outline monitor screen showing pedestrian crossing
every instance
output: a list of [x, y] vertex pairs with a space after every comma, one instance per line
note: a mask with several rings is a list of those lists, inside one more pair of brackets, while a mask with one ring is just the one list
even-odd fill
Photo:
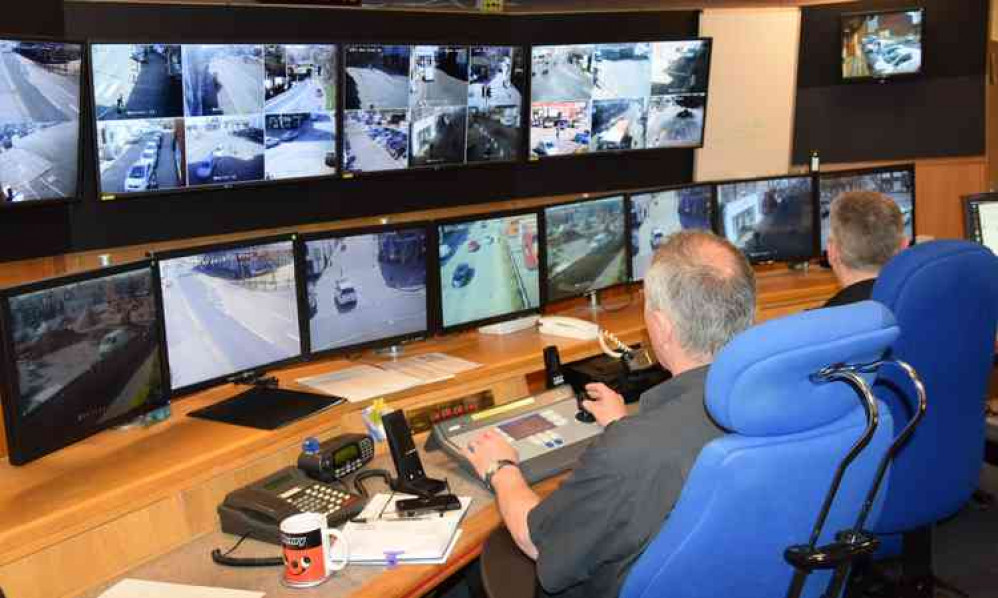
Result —
[[810, 259], [815, 253], [813, 180], [810, 175], [729, 182], [717, 185], [720, 227], [723, 234], [745, 254], [748, 259], [754, 263], [774, 261], [790, 262]]
[[712, 213], [713, 187], [709, 185], [698, 185], [688, 187], [669, 189], [631, 195], [630, 203], [632, 281], [641, 281], [650, 267], [655, 250], [670, 235], [679, 231], [695, 229], [712, 230]]
[[368, 44], [345, 46], [344, 171], [352, 173], [396, 170], [410, 168], [518, 160], [521, 146], [522, 101], [525, 79], [522, 49], [511, 47], [438, 45], [391, 45]]
[[538, 272], [538, 217], [536, 212], [495, 218], [438, 224], [438, 231], [442, 321], [445, 329], [512, 316], [537, 309], [540, 304], [540, 286]]
[[105, 199], [152, 192], [335, 175], [337, 170], [336, 141], [337, 46], [333, 45], [255, 44], [237, 45], [183, 44], [97, 44], [90, 46], [101, 198]]
[[379, 344], [385, 344], [424, 335], [428, 331], [427, 286], [427, 228], [413, 227], [346, 236], [307, 238], [305, 242], [305, 277], [310, 345], [312, 353]]
[[910, 241], [914, 241], [916, 232], [914, 227], [915, 217], [915, 173], [912, 165], [902, 167], [840, 173], [822, 174], [819, 179], [819, 194], [821, 247], [822, 251], [826, 250], [830, 224], [830, 209], [832, 201], [842, 193], [857, 191], [873, 191], [881, 193], [893, 200], [898, 206], [903, 216], [906, 236]]
[[204, 248], [174, 255], [167, 254], [158, 260], [171, 387], [174, 392], [186, 390], [239, 373], [258, 369], [300, 356], [302, 352], [300, 338], [293, 242], [289, 239], [214, 249]]
[[552, 301], [584, 295], [628, 281], [625, 235], [625, 218], [624, 195], [609, 197], [548, 207], [544, 212], [544, 246], [546, 250], [545, 271], [546, 300]]
[[72, 198], [78, 195], [79, 166], [81, 45], [71, 43], [0, 39], [0, 134], [0, 206], [18, 202]]
[[532, 160], [562, 155], [610, 151], [702, 146], [711, 43], [709, 39], [680, 41], [552, 46], [534, 46], [532, 52], [530, 154]]

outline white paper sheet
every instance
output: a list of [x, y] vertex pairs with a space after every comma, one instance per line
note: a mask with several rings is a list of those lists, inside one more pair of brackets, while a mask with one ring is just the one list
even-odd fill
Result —
[[100, 595], [100, 598], [260, 598], [264, 597], [264, 592], [238, 590], [201, 586], [194, 586], [134, 579], [124, 579]]
[[397, 372], [389, 371], [369, 365], [362, 364], [321, 375], [298, 379], [298, 383], [325, 393], [345, 398], [351, 402], [359, 402], [411, 388], [423, 384], [420, 379]]

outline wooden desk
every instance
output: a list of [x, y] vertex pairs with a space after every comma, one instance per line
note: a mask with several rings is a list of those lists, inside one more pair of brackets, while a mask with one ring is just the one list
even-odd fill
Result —
[[[275, 431], [252, 430], [185, 417], [186, 412], [231, 396], [236, 390], [227, 384], [174, 403], [174, 418], [150, 428], [108, 431], [23, 467], [0, 464], [0, 585], [11, 598], [67, 598], [77, 596], [129, 570], [218, 531], [215, 508], [227, 492], [294, 462], [302, 437], [327, 438], [346, 431], [360, 429], [359, 405], [343, 405]], [[412, 345], [411, 353], [443, 351], [484, 365], [445, 383], [430, 385], [388, 397], [394, 406], [409, 408], [438, 403], [489, 389], [499, 404], [529, 394], [527, 377], [543, 370], [542, 348], [557, 344], [565, 362], [599, 354], [597, 343], [546, 337], [530, 329], [500, 338], [472, 332], [437, 338]], [[759, 273], [759, 320], [819, 305], [837, 290], [829, 272], [791, 273], [784, 270]], [[598, 322], [631, 344], [643, 338], [642, 298], [639, 293], [611, 298], [611, 303], [631, 303], [617, 311], [599, 313]], [[326, 360], [284, 369], [276, 374], [283, 385], [294, 386], [294, 379], [351, 365], [343, 360]], [[463, 537], [456, 562], [468, 562], [478, 553], [467, 543], [488, 533]], [[389, 591], [397, 575], [373, 582], [371, 596]], [[582, 315], [581, 303], [557, 305], [573, 315]], [[491, 529], [499, 519], [483, 514], [484, 529]], [[376, 363], [379, 358], [368, 352], [360, 359]]]

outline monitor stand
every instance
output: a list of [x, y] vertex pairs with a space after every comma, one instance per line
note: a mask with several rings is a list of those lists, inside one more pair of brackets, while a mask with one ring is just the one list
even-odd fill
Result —
[[586, 294], [588, 301], [587, 305], [577, 307], [571, 311], [574, 313], [585, 314], [596, 316], [602, 313], [617, 311], [625, 307], [633, 302], [633, 294], [628, 294], [625, 298], [626, 300], [621, 302], [614, 300], [607, 302], [601, 301], [599, 291], [594, 291]]
[[403, 345], [399, 344], [396, 344], [375, 349], [374, 353], [379, 356], [389, 358], [393, 360], [397, 360], [405, 353]]
[[202, 419], [265, 430], [274, 430], [328, 408], [343, 403], [345, 399], [338, 397], [278, 388], [263, 384], [251, 386], [240, 394], [218, 403], [190, 412], [189, 416]]

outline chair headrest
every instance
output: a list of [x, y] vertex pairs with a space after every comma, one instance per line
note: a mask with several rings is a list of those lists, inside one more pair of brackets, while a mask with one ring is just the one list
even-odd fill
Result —
[[906, 289], [929, 287], [941, 292], [950, 292], [954, 289], [982, 295], [982, 288], [987, 288], [993, 294], [998, 276], [998, 258], [985, 246], [965, 240], [938, 240], [916, 245], [901, 252], [882, 269], [874, 287], [873, 296], [895, 311], [903, 293], [909, 293]]
[[900, 333], [893, 314], [880, 303], [865, 301], [855, 304], [805, 312], [767, 322], [749, 329], [739, 335], [720, 351], [708, 373], [706, 392], [706, 405], [711, 416], [726, 429], [747, 436], [784, 435], [820, 427], [844, 416], [859, 405], [855, 392], [844, 383], [822, 384], [811, 381], [811, 375], [830, 365], [867, 363], [881, 358]]

